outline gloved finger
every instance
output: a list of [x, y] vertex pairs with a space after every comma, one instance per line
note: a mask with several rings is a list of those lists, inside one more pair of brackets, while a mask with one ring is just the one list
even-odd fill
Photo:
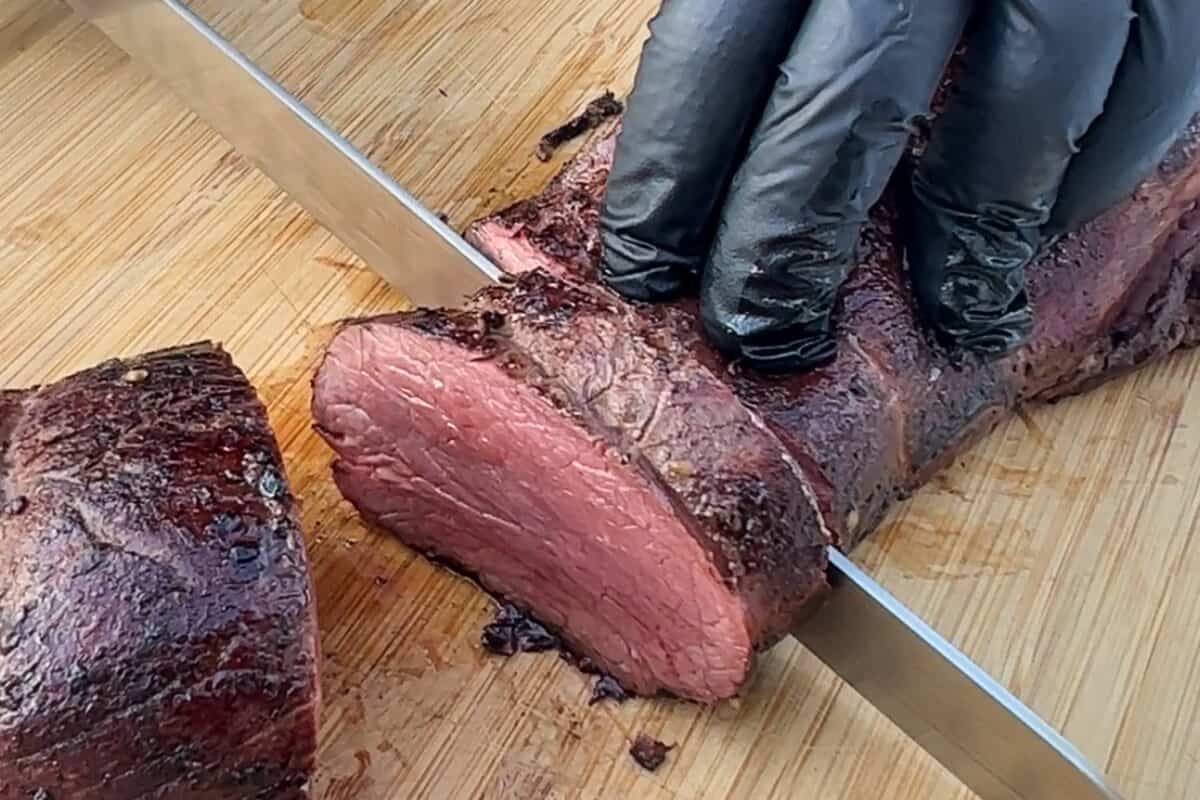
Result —
[[1031, 328], [1031, 315], [1025, 290], [1024, 269], [1040, 244], [1041, 228], [1048, 220], [1063, 177], [1085, 131], [1101, 112], [1129, 33], [1131, 14], [1129, 0], [1001, 0], [982, 6], [977, 29], [968, 39], [965, 65], [954, 97], [933, 128], [930, 144], [913, 173], [914, 206], [907, 252], [911, 276], [921, 306], [934, 329], [950, 342], [985, 355], [1005, 353], [1023, 341]]
[[757, 118], [772, 81], [809, 4], [799, 0], [666, 0], [651, 25], [618, 139], [601, 216], [602, 276], [612, 288], [630, 297], [647, 300], [669, 297], [693, 284], [709, 246], [711, 223], [746, 137]]
[[806, 369], [828, 360], [835, 352], [831, 315], [837, 291], [846, 278], [869, 207], [877, 201], [897, 163], [916, 119], [927, 113], [935, 88], [964, 27], [970, 4], [955, 0], [911, 0], [905, 3], [881, 3], [876, 0], [816, 0], [801, 27], [729, 191], [701, 285], [701, 315], [709, 336], [720, 349], [766, 372]]
[[1081, 152], [1073, 159], [1067, 171], [1045, 235], [1055, 236], [1070, 232], [1130, 195], [1163, 159], [1192, 116], [1200, 110], [1200, 9], [1195, 0], [1135, 0], [1133, 7], [1137, 16], [1104, 111], [1080, 142]]

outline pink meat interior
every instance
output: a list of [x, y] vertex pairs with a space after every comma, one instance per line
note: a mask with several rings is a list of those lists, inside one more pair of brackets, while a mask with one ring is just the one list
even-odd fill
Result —
[[568, 279], [572, 277], [570, 269], [563, 263], [533, 245], [528, 239], [521, 235], [521, 229], [515, 229], [495, 221], [488, 220], [478, 224], [470, 233], [469, 241], [492, 260], [508, 272], [514, 274], [540, 269], [554, 276]]
[[342, 457], [334, 470], [339, 487], [364, 513], [419, 550], [440, 555], [485, 578], [488, 589], [524, 607], [565, 636], [574, 650], [602, 661], [630, 689], [647, 695], [668, 686], [697, 699], [730, 696], [744, 682], [753, 655], [745, 612], [660, 487], [621, 461], [601, 442], [556, 410], [529, 384], [510, 378], [494, 360], [470, 360], [456, 344], [403, 325], [378, 322], [353, 326], [334, 340], [318, 378], [322, 425]]

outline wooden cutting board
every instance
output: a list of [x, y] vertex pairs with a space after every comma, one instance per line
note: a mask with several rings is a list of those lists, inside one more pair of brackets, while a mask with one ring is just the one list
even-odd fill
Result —
[[[302, 499], [320, 611], [325, 698], [316, 796], [325, 800], [401, 798], [839, 798], [937, 800], [969, 797], [954, 780], [799, 647], [785, 643], [768, 655], [746, 697], [710, 710], [671, 701], [588, 706], [589, 681], [551, 655], [491, 659], [476, 643], [492, 604], [473, 586], [432, 567], [384, 534], [363, 525], [329, 480], [330, 453], [310, 430], [308, 379], [335, 319], [405, 307], [405, 303], [176, 101], [55, 1], [7, 0], [0, 4], [0, 386], [22, 386], [55, 378], [112, 356], [204, 338], [224, 342], [267, 400], [295, 489]], [[1133, 800], [1200, 797], [1200, 537], [1194, 537], [1200, 505], [1200, 355], [1182, 355], [1127, 380], [1007, 424], [891, 517], [889, 525], [854, 554], [860, 563], [1114, 775]], [[200, 0], [196, 9], [425, 201], [458, 226], [538, 189], [562, 161], [542, 165], [532, 156], [538, 137], [604, 89], [627, 90], [654, 0]], [[642, 730], [678, 745], [658, 773], [642, 772], [626, 754], [629, 736]]]

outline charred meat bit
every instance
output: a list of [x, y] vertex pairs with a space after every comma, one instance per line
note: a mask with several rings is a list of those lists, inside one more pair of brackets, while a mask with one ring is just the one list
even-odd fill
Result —
[[629, 699], [629, 695], [619, 682], [607, 675], [603, 675], [594, 683], [588, 706], [606, 700], [612, 700], [620, 703]]
[[490, 652], [507, 657], [519, 652], [540, 652], [556, 649], [560, 646], [559, 639], [543, 626], [512, 604], [505, 604], [498, 612], [494, 621], [485, 627], [481, 639], [482, 646]]
[[258, 489], [263, 498], [270, 499], [275, 499], [281, 496], [285, 489], [285, 482], [277, 471], [271, 468], [268, 468], [262, 471], [261, 477], [258, 482]]
[[480, 314], [480, 318], [487, 330], [496, 330], [504, 327], [506, 319], [505, 314], [492, 310], [486, 310]]
[[639, 734], [629, 750], [631, 756], [640, 766], [649, 771], [655, 771], [664, 763], [667, 753], [674, 749], [675, 745], [668, 745], [645, 734]]
[[624, 109], [622, 103], [616, 99], [611, 91], [607, 91], [601, 96], [591, 101], [582, 113], [544, 135], [539, 142], [536, 154], [539, 160], [545, 162], [550, 160], [557, 149], [567, 142], [595, 129], [608, 119], [621, 114]]
[[560, 658], [580, 671], [585, 674], [598, 676], [604, 674], [595, 663], [593, 660], [586, 656], [579, 656], [567, 650], [560, 651]]

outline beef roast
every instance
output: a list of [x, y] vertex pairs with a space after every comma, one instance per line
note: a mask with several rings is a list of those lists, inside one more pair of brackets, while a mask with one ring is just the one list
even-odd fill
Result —
[[637, 693], [665, 692], [704, 701], [730, 697], [747, 681], [755, 652], [769, 646], [818, 604], [825, 588], [826, 543], [849, 549], [879, 523], [886, 509], [1022, 403], [1065, 396], [1200, 339], [1200, 249], [1200, 116], [1132, 198], [1046, 251], [1030, 272], [1037, 327], [1030, 345], [1003, 361], [987, 364], [943, 352], [919, 326], [897, 235], [907, 204], [903, 168], [864, 229], [859, 261], [839, 300], [837, 361], [806, 376], [767, 377], [747, 372], [714, 352], [701, 337], [693, 300], [653, 306], [621, 300], [597, 281], [597, 219], [615, 139], [605, 137], [573, 160], [542, 194], [474, 225], [467, 237], [514, 277], [478, 294], [463, 311], [423, 310], [349, 322], [333, 340], [315, 379], [314, 410], [319, 430], [338, 454], [334, 475], [342, 492], [364, 514], [411, 544], [476, 576], [486, 588], [530, 610], [600, 668]]
[[203, 343], [105, 363], [39, 389], [0, 393], [0, 798], [228, 800], [232, 798], [306, 798], [314, 757], [319, 693], [315, 609], [297, 511], [263, 405], [227, 353]]

